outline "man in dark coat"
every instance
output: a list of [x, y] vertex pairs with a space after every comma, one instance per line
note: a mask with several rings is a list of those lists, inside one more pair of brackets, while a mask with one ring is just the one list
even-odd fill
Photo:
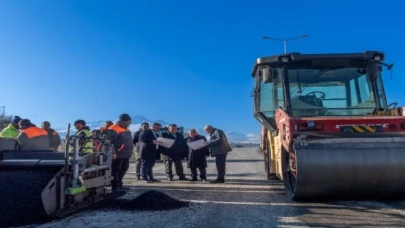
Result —
[[136, 176], [137, 180], [141, 180], [141, 171], [140, 173], [141, 165], [141, 158], [139, 154], [140, 150], [139, 145], [139, 137], [142, 130], [148, 130], [149, 128], [149, 123], [145, 122], [144, 121], [141, 125], [141, 129], [140, 129], [134, 133], [133, 138], [133, 143], [135, 147], [136, 153], [136, 162], [135, 166], [136, 172]]
[[185, 176], [183, 167], [182, 163], [182, 159], [186, 158], [188, 155], [188, 148], [184, 138], [183, 134], [177, 132], [177, 125], [172, 123], [169, 127], [168, 132], [162, 133], [162, 137], [175, 140], [174, 144], [169, 148], [164, 148], [163, 152], [164, 156], [165, 171], [167, 175], [169, 181], [173, 180], [172, 166], [174, 162], [176, 173], [179, 177], [179, 180], [189, 180]]
[[142, 130], [139, 137], [139, 152], [138, 154], [141, 159], [141, 179], [148, 183], [157, 182], [161, 182], [153, 178], [153, 167], [155, 163], [158, 152], [159, 146], [156, 141], [157, 137], [157, 132], [159, 128], [160, 124], [153, 124], [152, 129]]
[[[197, 181], [197, 168], [199, 169], [201, 181], [205, 182], [207, 177], [206, 175], [206, 171], [207, 163], [206, 156], [209, 156], [209, 149], [208, 147], [204, 147], [196, 150], [189, 148], [189, 153], [187, 167], [190, 168], [191, 174], [192, 179], [189, 181]], [[199, 135], [196, 129], [192, 129], [189, 131], [189, 135], [190, 136], [185, 139], [187, 143], [203, 139], [206, 143], [208, 141], [207, 140], [205, 136]]]
[[210, 140], [211, 141], [207, 142], [207, 145], [210, 149], [212, 158], [213, 157], [215, 157], [216, 164], [218, 175], [216, 180], [212, 181], [212, 183], [224, 183], [225, 181], [226, 162], [227, 154], [232, 151], [232, 150], [225, 134], [222, 130], [215, 128], [211, 125], [207, 125], [204, 129], [206, 133], [210, 133]]

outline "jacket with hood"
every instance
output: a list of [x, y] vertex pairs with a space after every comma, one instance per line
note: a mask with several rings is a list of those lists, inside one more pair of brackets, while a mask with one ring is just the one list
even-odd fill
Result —
[[0, 132], [0, 137], [7, 138], [16, 138], [18, 136], [19, 132], [20, 131], [11, 124], [10, 124]]

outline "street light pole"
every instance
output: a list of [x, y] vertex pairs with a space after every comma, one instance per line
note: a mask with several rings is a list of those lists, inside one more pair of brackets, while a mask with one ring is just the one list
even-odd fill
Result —
[[301, 35], [301, 36], [285, 39], [277, 38], [266, 36], [262, 37], [263, 39], [267, 39], [279, 41], [283, 41], [284, 47], [284, 53], [285, 55], [287, 51], [287, 47], [286, 42], [289, 41], [302, 38], [306, 38], [308, 36], [306, 35]]

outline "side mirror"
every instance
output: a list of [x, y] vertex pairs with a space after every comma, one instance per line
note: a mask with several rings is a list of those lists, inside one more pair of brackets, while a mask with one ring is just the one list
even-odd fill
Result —
[[270, 68], [270, 67], [267, 66], [261, 69], [261, 75], [264, 83], [269, 83], [274, 82], [274, 81], [278, 76], [278, 71], [275, 69]]

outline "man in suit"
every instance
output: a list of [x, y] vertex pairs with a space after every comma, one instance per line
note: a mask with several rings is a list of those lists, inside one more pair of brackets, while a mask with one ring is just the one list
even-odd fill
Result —
[[225, 182], [225, 178], [226, 162], [227, 154], [232, 151], [226, 136], [224, 132], [222, 130], [215, 128], [211, 125], [207, 125], [204, 129], [206, 133], [210, 133], [210, 141], [207, 142], [207, 146], [210, 148], [212, 157], [215, 157], [217, 170], [218, 175], [216, 180], [215, 180], [210, 183], [223, 183]]
[[[199, 168], [201, 181], [205, 182], [207, 177], [206, 172], [207, 162], [206, 157], [209, 156], [209, 149], [208, 147], [204, 147], [196, 150], [189, 148], [189, 153], [187, 167], [190, 168], [191, 174], [192, 179], [189, 181], [198, 181], [197, 176], [198, 178], [197, 172], [197, 168]], [[192, 129], [188, 132], [189, 136], [185, 139], [187, 143], [195, 141], [202, 140], [206, 141], [207, 143], [207, 140], [205, 136], [199, 135], [196, 129]]]
[[153, 178], [153, 167], [156, 161], [156, 159], [159, 153], [158, 152], [159, 146], [156, 140], [158, 136], [156, 135], [160, 128], [160, 124], [154, 123], [151, 130], [150, 129], [142, 130], [139, 137], [139, 155], [141, 159], [141, 177], [146, 183], [161, 182]]
[[162, 134], [162, 137], [175, 140], [175, 141], [171, 148], [164, 148], [164, 153], [163, 151], [164, 157], [165, 171], [167, 175], [169, 181], [173, 181], [172, 165], [174, 162], [176, 173], [179, 177], [179, 180], [185, 180], [183, 181], [189, 180], [185, 176], [183, 167], [182, 163], [182, 159], [186, 158], [188, 155], [188, 148], [184, 138], [183, 134], [177, 132], [177, 125], [172, 123], [169, 127], [168, 132]]
[[141, 158], [139, 154], [140, 150], [139, 145], [139, 137], [142, 130], [148, 130], [149, 128], [149, 123], [145, 122], [144, 121], [141, 125], [141, 129], [135, 132], [133, 136], [133, 143], [135, 147], [136, 153], [136, 162], [135, 166], [136, 172], [136, 176], [137, 180], [141, 180], [141, 171], [140, 173], [141, 165]]

